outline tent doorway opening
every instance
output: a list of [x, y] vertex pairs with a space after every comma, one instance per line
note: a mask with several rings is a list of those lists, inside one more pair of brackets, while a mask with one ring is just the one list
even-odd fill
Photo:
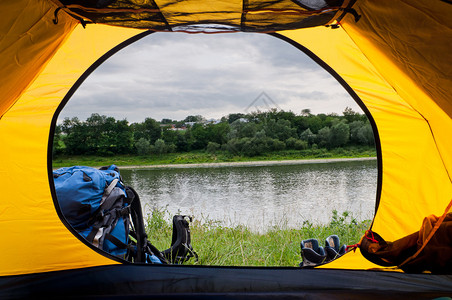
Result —
[[140, 195], [151, 242], [159, 249], [167, 249], [171, 241], [171, 216], [180, 213], [193, 216], [192, 243], [200, 259], [186, 263], [210, 265], [297, 266], [300, 261], [300, 241], [316, 237], [322, 244], [330, 234], [338, 234], [342, 244], [355, 244], [369, 226], [375, 210], [378, 174], [373, 130], [367, 116], [339, 83], [307, 55], [291, 45], [270, 35], [237, 33], [233, 34], [198, 35], [154, 33], [121, 50], [98, 67], [81, 85], [60, 113], [54, 139], [53, 168], [81, 165], [99, 166], [113, 164], [118, 165], [125, 183], [134, 187]]

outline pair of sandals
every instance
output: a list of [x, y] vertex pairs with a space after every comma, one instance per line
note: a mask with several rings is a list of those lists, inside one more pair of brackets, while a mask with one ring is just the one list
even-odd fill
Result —
[[301, 241], [301, 255], [303, 260], [300, 264], [300, 267], [312, 267], [327, 263], [336, 259], [346, 253], [347, 246], [345, 245], [340, 246], [340, 241], [338, 235], [331, 235], [326, 238], [324, 247], [320, 246], [318, 240], [313, 238]]

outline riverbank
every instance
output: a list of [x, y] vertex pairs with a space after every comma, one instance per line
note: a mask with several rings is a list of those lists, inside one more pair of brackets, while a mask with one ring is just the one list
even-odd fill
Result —
[[162, 168], [198, 168], [221, 167], [230, 167], [253, 166], [261, 166], [284, 165], [292, 165], [322, 163], [348, 162], [351, 161], [363, 161], [376, 160], [376, 157], [361, 157], [359, 158], [345, 158], [323, 159], [309, 159], [287, 160], [263, 161], [228, 162], [208, 163], [177, 164], [144, 165], [118, 166], [122, 169], [139, 169]]
[[215, 153], [209, 153], [202, 151], [196, 151], [180, 153], [169, 153], [158, 155], [140, 156], [136, 155], [90, 156], [55, 156], [52, 162], [54, 168], [78, 165], [92, 166], [93, 167], [114, 164], [120, 166], [121, 168], [142, 166], [151, 167], [166, 167], [166, 165], [173, 165], [191, 167], [196, 165], [229, 166], [229, 164], [240, 164], [250, 163], [256, 165], [260, 165], [268, 163], [275, 164], [276, 161], [282, 164], [291, 164], [310, 163], [315, 160], [327, 162], [332, 159], [375, 159], [376, 155], [375, 149], [371, 147], [348, 147], [328, 150], [323, 148], [319, 149], [295, 150], [284, 150], [251, 157], [237, 155], [233, 156], [225, 152], [219, 151]]

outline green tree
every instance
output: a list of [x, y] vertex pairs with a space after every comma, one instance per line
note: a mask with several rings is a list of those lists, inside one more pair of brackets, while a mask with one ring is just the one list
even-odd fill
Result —
[[177, 137], [177, 140], [175, 144], [176, 148], [175, 150], [178, 152], [187, 152], [189, 149], [189, 145], [186, 138], [186, 133], [179, 133]]
[[166, 153], [167, 151], [168, 150], [164, 140], [162, 139], [158, 139], [155, 141], [154, 148], [155, 153], [159, 154], [160, 155]]
[[350, 142], [356, 144], [360, 144], [361, 142], [359, 138], [359, 130], [365, 125], [363, 121], [359, 120], [357, 120], [350, 123], [349, 122], [350, 134]]
[[73, 119], [66, 118], [63, 120], [63, 124], [61, 126], [62, 131], [65, 133], [64, 142], [66, 146], [66, 150], [65, 153], [70, 155], [75, 154], [75, 155], [84, 154], [88, 154], [88, 146], [86, 142], [87, 136], [86, 124], [82, 123], [77, 117], [71, 118]]
[[103, 115], [102, 116], [97, 113], [93, 113], [85, 122], [86, 139], [85, 142], [88, 148], [88, 154], [95, 154], [104, 155], [108, 152], [105, 148], [108, 144], [108, 137], [105, 131], [105, 125], [107, 117]]
[[165, 141], [166, 144], [176, 144], [178, 136], [178, 131], [174, 130], [170, 130], [172, 129], [169, 127], [164, 127], [162, 130], [162, 134], [161, 138]]
[[116, 120], [113, 125], [109, 133], [111, 137], [111, 142], [114, 147], [110, 149], [115, 153], [122, 154], [128, 154], [132, 152], [133, 146], [133, 136], [132, 131], [127, 120]]
[[359, 140], [361, 144], [371, 146], [375, 144], [373, 129], [369, 123], [368, 123], [359, 129], [359, 130], [357, 134], [358, 136], [358, 140]]
[[321, 117], [317, 115], [312, 115], [307, 118], [307, 127], [315, 134], [317, 134], [320, 129], [324, 127], [323, 122]]
[[295, 117], [293, 120], [293, 124], [292, 126], [297, 129], [297, 134], [300, 135], [301, 135], [302, 132], [308, 129], [309, 129], [308, 117], [300, 116], [295, 116]]
[[242, 118], [245, 118], [245, 114], [241, 113], [232, 113], [227, 116], [227, 120], [229, 124], [230, 124]]
[[354, 122], [352, 121], [357, 121], [362, 120], [362, 114], [361, 114], [357, 112], [353, 111], [353, 109], [349, 107], [346, 107], [343, 112], [343, 114], [345, 118], [348, 122], [349, 123]]
[[88, 149], [88, 154], [107, 155], [131, 153], [132, 148], [132, 135], [127, 120], [116, 121], [115, 118], [97, 114], [98, 113], [93, 113], [85, 122], [86, 144]]
[[296, 140], [294, 147], [297, 150], [303, 150], [308, 149], [308, 145], [309, 146], [307, 141], [300, 140]]
[[276, 122], [275, 119], [271, 119], [267, 121], [267, 122], [264, 126], [264, 128], [265, 132], [268, 137], [277, 139], [281, 141], [284, 141], [291, 137], [297, 137], [296, 130], [295, 128], [292, 128], [290, 123], [288, 120], [280, 119]]
[[244, 127], [247, 123], [242, 121], [239, 119], [238, 119], [231, 123], [229, 127], [230, 127], [229, 131], [227, 135], [227, 139], [230, 140], [230, 139], [241, 138], [245, 136], [242, 133], [243, 126]]
[[143, 155], [141, 156], [149, 155], [151, 151], [150, 145], [149, 141], [144, 138], [140, 138], [135, 144], [135, 146], [137, 150], [138, 155]]
[[139, 140], [140, 138], [144, 138], [150, 141], [151, 144], [154, 144], [156, 140], [161, 138], [162, 130], [159, 123], [155, 120], [151, 118], [146, 118], [144, 122], [140, 123], [136, 123], [132, 125], [133, 131], [133, 137], [135, 141]]
[[318, 132], [316, 136], [318, 146], [321, 147], [329, 147], [330, 145], [331, 135], [331, 131], [329, 127], [322, 127]]
[[277, 120], [288, 120], [292, 127], [295, 118], [296, 116], [292, 111], [288, 111], [280, 110], [275, 113], [275, 116]]
[[189, 141], [189, 146], [191, 150], [196, 150], [205, 149], [208, 143], [208, 135], [207, 131], [202, 124], [196, 123], [190, 128], [191, 136], [190, 140]]
[[154, 143], [159, 139], [161, 138], [161, 133], [162, 131], [160, 126], [158, 122], [155, 120], [151, 118], [146, 118], [144, 122], [144, 129], [145, 133], [149, 138], [150, 143]]
[[187, 116], [184, 120], [184, 122], [200, 122], [204, 120], [204, 117], [200, 115], [191, 115]]
[[285, 149], [285, 143], [282, 141], [277, 139], [273, 139], [269, 138], [267, 141], [268, 148], [272, 151], [280, 151]]
[[298, 139], [294, 138], [295, 137], [292, 137], [288, 138], [285, 142], [287, 150], [288, 149], [295, 149], [295, 145]]
[[61, 154], [63, 153], [65, 149], [62, 132], [63, 132], [62, 127], [59, 125], [58, 124], [55, 128], [53, 143], [52, 154], [55, 155]]
[[305, 130], [300, 134], [300, 139], [301, 139], [305, 141], [310, 144], [311, 144], [315, 143], [316, 139], [316, 136], [309, 128]]
[[349, 140], [350, 134], [350, 129], [347, 123], [343, 120], [344, 121], [339, 121], [333, 122], [333, 125], [332, 125], [330, 130], [331, 134], [329, 146], [332, 148], [339, 147], [346, 145]]
[[304, 116], [310, 116], [311, 114], [311, 110], [308, 108], [304, 109], [301, 110], [301, 115]]
[[270, 150], [268, 144], [268, 140], [273, 140], [268, 138], [253, 138], [245, 137], [239, 139], [235, 138], [228, 141], [226, 148], [230, 153], [235, 154], [239, 154], [251, 157], [254, 156], [259, 155], [265, 152]]
[[249, 157], [255, 156], [260, 154], [259, 150], [256, 144], [253, 140], [252, 138], [245, 137], [241, 139], [240, 138], [241, 149], [241, 153], [247, 156], [251, 156]]
[[220, 145], [224, 144], [227, 142], [228, 138], [228, 134], [230, 131], [230, 127], [229, 123], [225, 122], [220, 122], [222, 123], [214, 124], [209, 124], [206, 126], [207, 134], [207, 138], [209, 142], [214, 142]]
[[215, 154], [221, 147], [221, 145], [217, 143], [213, 142], [208, 142], [208, 144], [206, 148], [206, 150], [208, 153]]
[[241, 138], [245, 137], [252, 138], [256, 135], [258, 128], [256, 123], [252, 122], [247, 122], [249, 123], [243, 123], [245, 124], [241, 127], [239, 135]]
[[240, 139], [236, 138], [230, 138], [224, 148], [229, 152], [232, 154], [236, 155], [240, 153], [241, 148], [239, 144]]

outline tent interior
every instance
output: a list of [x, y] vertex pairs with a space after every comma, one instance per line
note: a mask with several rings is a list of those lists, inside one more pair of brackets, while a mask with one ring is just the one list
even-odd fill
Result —
[[208, 1], [145, 1], [19, 0], [1, 2], [0, 47], [2, 81], [0, 85], [0, 133], [2, 161], [0, 174], [5, 186], [0, 207], [0, 230], [5, 241], [0, 258], [0, 295], [10, 298], [69, 294], [73, 297], [150, 296], [177, 296], [238, 298], [248, 296], [270, 298], [277, 294], [292, 297], [320, 296], [334, 298], [422, 296], [429, 299], [449, 295], [452, 275], [407, 274], [397, 270], [388, 271], [364, 258], [360, 251], [350, 252], [320, 269], [169, 266], [129, 264], [90, 245], [75, 234], [58, 209], [52, 175], [52, 142], [58, 114], [80, 85], [93, 70], [119, 50], [155, 31], [196, 32], [213, 33], [242, 31], [273, 35], [304, 51], [334, 76], [361, 106], [373, 124], [377, 147], [379, 171], [375, 213], [371, 229], [388, 241], [394, 241], [419, 230], [428, 215], [445, 216], [451, 209], [452, 133], [452, 61], [450, 53], [452, 6], [448, 0], [382, 1], [361, 0], [351, 1]]

